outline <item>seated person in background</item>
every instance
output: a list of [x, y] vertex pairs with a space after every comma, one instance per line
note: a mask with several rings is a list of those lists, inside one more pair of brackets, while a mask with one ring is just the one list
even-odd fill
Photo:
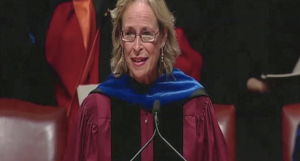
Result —
[[[229, 161], [226, 142], [218, 124], [210, 98], [205, 93], [203, 86], [196, 81], [179, 70], [173, 67], [176, 58], [180, 53], [174, 29], [174, 18], [163, 0], [119, 0], [111, 14], [113, 22], [113, 29], [112, 33], [113, 47], [111, 63], [112, 75], [89, 94], [82, 104], [70, 130], [68, 144], [63, 161], [111, 161], [130, 160], [152, 137], [155, 127], [153, 116], [151, 112], [155, 100], [159, 100], [161, 105], [160, 110], [159, 128], [161, 133], [179, 152], [188, 161]], [[156, 134], [154, 139], [135, 160], [149, 161], [153, 160], [170, 161], [183, 160]]]
[[247, 79], [244, 83], [245, 91], [240, 93], [238, 97], [237, 113], [236, 122], [237, 122], [236, 131], [237, 160], [250, 161], [256, 160], [261, 161], [266, 160], [279, 161], [282, 159], [281, 150], [281, 109], [280, 100], [275, 93], [274, 89], [264, 80], [260, 80], [258, 76], [253, 75]]
[[[292, 72], [300, 56], [299, 39], [300, 35], [299, 28], [300, 22], [298, 17], [300, 4], [299, 4], [294, 0], [289, 1], [279, 0], [271, 6], [268, 15], [269, 23], [269, 42], [267, 59], [265, 60], [268, 70], [258, 70], [257, 75], [247, 80], [247, 88], [250, 94], [247, 101], [245, 102], [251, 110], [246, 111], [249, 113], [252, 111], [260, 111], [260, 117], [256, 114], [248, 115], [249, 116], [246, 121], [250, 127], [248, 131], [249, 134], [256, 135], [253, 140], [259, 140], [256, 142], [260, 143], [260, 148], [256, 147], [251, 151], [258, 156], [260, 154], [264, 155], [268, 154], [263, 150], [267, 149], [270, 157], [263, 160], [282, 161], [281, 128], [281, 122], [282, 108], [284, 105], [298, 103], [300, 102], [300, 90], [299, 77], [295, 77], [264, 80], [259, 79], [261, 74], [283, 74]], [[294, 155], [297, 156], [297, 151], [300, 153], [298, 145]], [[249, 148], [249, 144], [244, 144]], [[238, 122], [242, 122], [240, 118]], [[299, 144], [299, 140], [298, 142], [294, 144]], [[262, 35], [258, 38], [261, 39]]]

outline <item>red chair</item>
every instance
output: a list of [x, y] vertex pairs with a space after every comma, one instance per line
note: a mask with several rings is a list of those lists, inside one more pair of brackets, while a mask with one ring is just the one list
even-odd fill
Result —
[[300, 103], [296, 104], [293, 104], [284, 106], [282, 110], [282, 143], [283, 161], [292, 161], [292, 159], [294, 148], [295, 141], [297, 129], [300, 122]]
[[217, 118], [219, 125], [227, 143], [229, 151], [229, 154], [232, 160], [233, 161], [237, 160], [236, 159], [236, 152], [235, 139], [236, 131], [235, 133], [236, 125], [236, 113], [235, 106], [233, 105], [228, 105], [214, 104], [214, 107]]
[[0, 160], [3, 161], [61, 161], [65, 150], [67, 137], [67, 121], [66, 110], [63, 108], [37, 105], [29, 102], [13, 99], [0, 98], [0, 125], [1, 129], [0, 136]]

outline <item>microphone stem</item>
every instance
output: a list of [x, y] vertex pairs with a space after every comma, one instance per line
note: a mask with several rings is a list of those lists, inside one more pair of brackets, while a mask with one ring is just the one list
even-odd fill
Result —
[[149, 139], [146, 144], [136, 153], [134, 157], [131, 157], [133, 158], [129, 161], [132, 161], [143, 151], [154, 138], [155, 134], [156, 134], [157, 130], [155, 129], [153, 134], [151, 138], [150, 137], [150, 141]]
[[187, 161], [174, 147], [161, 135], [159, 130], [158, 127], [158, 122], [157, 113], [155, 113], [155, 127], [157, 128], [155, 128], [157, 132], [163, 141], [171, 147], [184, 161]]

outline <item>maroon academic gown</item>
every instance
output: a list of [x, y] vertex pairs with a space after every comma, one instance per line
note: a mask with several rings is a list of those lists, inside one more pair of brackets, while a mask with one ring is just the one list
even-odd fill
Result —
[[[111, 161], [111, 100], [103, 94], [93, 93], [88, 96], [84, 101], [77, 115], [71, 130], [70, 133], [68, 146], [64, 157], [64, 161]], [[206, 96], [201, 96], [201, 97], [190, 99], [183, 107], [183, 156], [189, 161], [230, 161], [226, 143], [218, 124], [211, 100]], [[148, 113], [147, 116], [145, 110], [140, 110], [141, 143], [140, 148], [151, 138], [154, 130], [154, 126], [152, 114]], [[143, 161], [154, 161], [153, 154], [153, 142], [142, 152], [141, 159]], [[123, 147], [127, 149], [131, 147]]]

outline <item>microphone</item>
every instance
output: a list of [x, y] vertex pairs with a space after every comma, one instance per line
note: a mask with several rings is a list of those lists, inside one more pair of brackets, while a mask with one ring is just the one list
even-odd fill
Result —
[[155, 124], [159, 125], [158, 113], [160, 113], [160, 101], [159, 100], [155, 100], [154, 102], [152, 114], [154, 115], [154, 118]]
[[187, 161], [172, 145], [162, 136], [158, 128], [159, 123], [158, 114], [160, 111], [160, 102], [159, 100], [155, 100], [153, 108], [154, 119], [155, 125], [155, 129], [162, 140], [175, 152], [185, 161]]
[[[146, 148], [154, 138], [154, 137], [156, 134], [157, 130], [155, 129], [154, 128], [154, 132], [152, 136], [140, 150], [134, 155], [130, 161], [132, 161]], [[155, 103], [154, 104], [155, 106]]]

